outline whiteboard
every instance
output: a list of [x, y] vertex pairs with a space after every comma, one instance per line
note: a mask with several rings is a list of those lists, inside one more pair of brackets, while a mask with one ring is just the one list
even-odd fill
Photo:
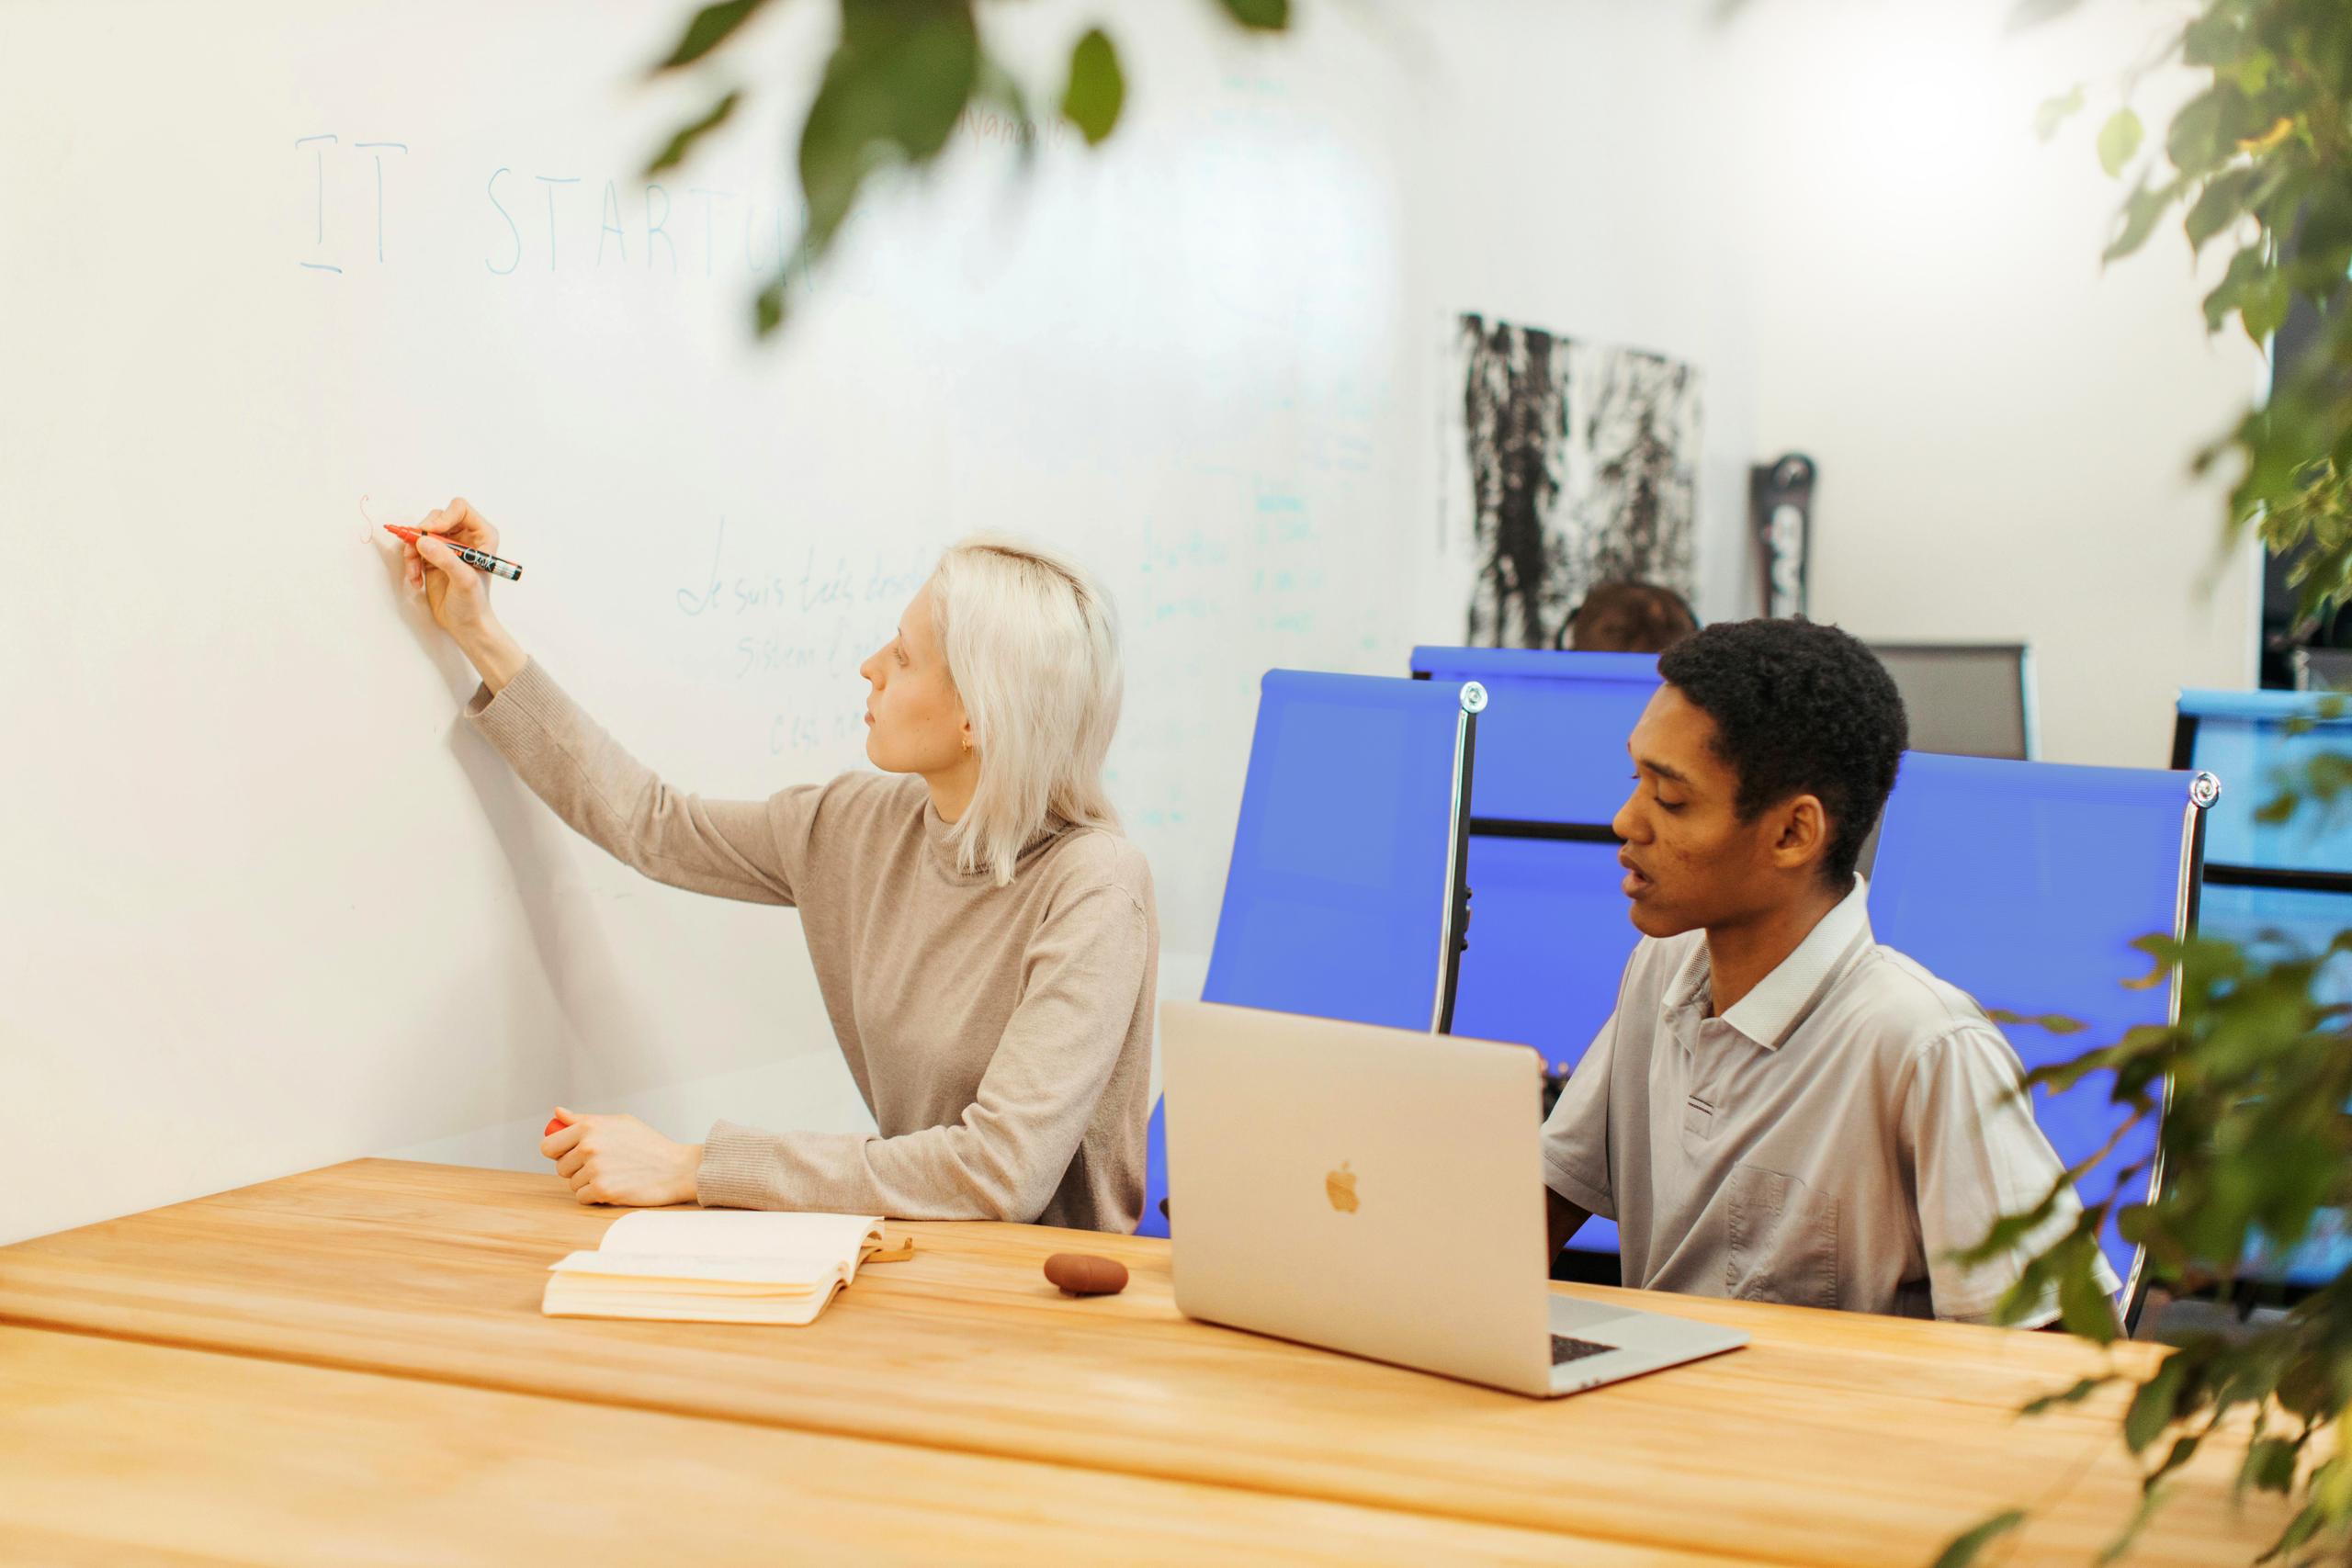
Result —
[[[1196, 995], [1213, 935], [1261, 672], [1275, 665], [1401, 675], [1412, 643], [1458, 635], [1433, 523], [1430, 367], [1456, 299], [1429, 299], [1403, 193], [1426, 174], [1408, 104], [1421, 86], [1397, 33], [1327, 9], [1272, 49], [1205, 23], [1211, 7], [1124, 6], [1129, 118], [1106, 150], [990, 115], [969, 116], [942, 169], [864, 215], [779, 342], [752, 341], [749, 299], [798, 220], [785, 152], [799, 106], [775, 84], [815, 77], [828, 8], [782, 6], [755, 39], [766, 101], [675, 175], [648, 185], [645, 158], [713, 89], [643, 81], [685, 6], [422, 3], [356, 13], [243, 0], [219, 7], [16, 4], [0, 10], [0, 197], [16, 220], [0, 229], [0, 519], [22, 588], [0, 618], [0, 706], [10, 730], [0, 837], [0, 1243], [371, 1152], [531, 1168], [548, 1104], [633, 1111], [686, 1141], [720, 1115], [767, 1126], [869, 1127], [826, 1026], [794, 914], [658, 887], [571, 835], [457, 717], [474, 676], [401, 593], [371, 528], [463, 494], [496, 523], [526, 577], [495, 595], [515, 634], [604, 725], [677, 787], [744, 797], [863, 765], [859, 659], [882, 639], [944, 543], [976, 529], [1012, 531], [1069, 548], [1100, 572], [1123, 612], [1129, 681], [1110, 784], [1158, 879], [1165, 995]], [[1050, 5], [990, 9], [991, 38], [1038, 85], [1091, 13]]]

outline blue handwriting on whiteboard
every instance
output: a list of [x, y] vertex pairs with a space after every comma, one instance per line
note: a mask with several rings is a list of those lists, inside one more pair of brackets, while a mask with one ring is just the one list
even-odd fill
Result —
[[[547, 186], [545, 232], [525, 237], [520, 204], [501, 182], [521, 177], [504, 165], [491, 172], [483, 189], [495, 221], [484, 265], [493, 276], [514, 275], [524, 254], [544, 242], [549, 272], [583, 267], [628, 266], [631, 238], [636, 238], [645, 269], [665, 263], [670, 273], [679, 273], [681, 243], [699, 251], [700, 273], [714, 277], [721, 268], [763, 276], [776, 272], [788, 249], [787, 209], [781, 202], [759, 203], [726, 188], [688, 187], [683, 215], [669, 187], [649, 181], [627, 195], [621, 181], [605, 179], [594, 213], [568, 200], [559, 203], [556, 186], [583, 183], [582, 176], [534, 174], [529, 178]], [[594, 262], [583, 261], [592, 223], [594, 236]]]
[[[296, 148], [311, 147], [313, 156], [311, 205], [314, 210], [314, 249], [312, 258], [297, 261], [299, 267], [339, 275], [345, 270], [340, 264], [324, 259], [324, 214], [327, 208], [328, 147], [340, 145], [339, 138], [331, 132], [295, 138]], [[381, 141], [355, 142], [350, 151], [369, 152], [374, 169], [375, 254], [378, 263], [385, 260], [386, 192], [383, 154], [387, 152], [407, 152], [408, 149], [404, 142]], [[346, 178], [342, 160], [337, 159], [337, 185], [339, 188]]]

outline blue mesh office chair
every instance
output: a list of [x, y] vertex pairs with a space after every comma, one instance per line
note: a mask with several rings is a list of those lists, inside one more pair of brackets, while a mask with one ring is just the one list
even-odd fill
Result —
[[[1412, 651], [1413, 674], [1442, 682], [1476, 680], [1487, 690], [1469, 828], [1467, 874], [1473, 914], [1453, 1027], [1457, 1034], [1534, 1045], [1556, 1080], [1571, 1071], [1611, 1012], [1623, 966], [1640, 935], [1630, 923], [1611, 822], [1631, 789], [1625, 740], [1660, 683], [1656, 655], [1422, 647]], [[1570, 1246], [1578, 1252], [1614, 1254], [1618, 1245], [1614, 1224], [1597, 1216], [1581, 1229]]]
[[1661, 682], [1656, 655], [1461, 648], [1415, 647], [1408, 666], [1415, 678], [1444, 683], [1476, 681], [1487, 692], [1490, 710], [1481, 722], [1478, 761], [1472, 796], [1472, 832], [1506, 832], [1515, 826], [1578, 823], [1596, 825], [1603, 832], [1630, 791], [1624, 742]]
[[[2070, 1058], [2137, 1025], [2165, 1023], [2178, 1015], [2177, 984], [2162, 991], [2127, 988], [2150, 964], [2130, 943], [2150, 933], [2187, 934], [2197, 922], [2195, 897], [2206, 813], [2219, 788], [2208, 773], [2052, 764], [1907, 752], [1885, 815], [1870, 901], [1874, 935], [1994, 1010], [2083, 1021], [2087, 1032], [2059, 1037], [2030, 1025], [2004, 1029], [2028, 1067]], [[2038, 1097], [2034, 1114], [2062, 1160], [2072, 1166], [2098, 1150], [2124, 1117], [2108, 1097], [2113, 1075], [2100, 1073], [2062, 1094]], [[2146, 1191], [2156, 1190], [2155, 1129], [2143, 1126], [2083, 1179], [2083, 1191], [2094, 1200], [2109, 1191], [2118, 1170], [2147, 1159]], [[2137, 1314], [2139, 1251], [2109, 1224], [2101, 1245], [2123, 1285], [2127, 1320]]]
[[[2352, 896], [2352, 822], [2323, 812], [2302, 811], [2281, 824], [2256, 821], [2257, 812], [2283, 784], [2317, 756], [2352, 751], [2352, 712], [2329, 715], [2329, 706], [2352, 701], [2343, 694], [2188, 691], [2180, 693], [2174, 746], [2174, 765], [2214, 773], [2228, 787], [2227, 800], [2210, 815], [2205, 880], [2208, 888], [2271, 886], [2281, 890]], [[2346, 919], [2330, 922], [2321, 945], [2342, 925], [2352, 924], [2352, 904], [2346, 905]]]
[[[2190, 691], [2179, 694], [2173, 765], [2211, 772], [2226, 783], [2224, 798], [2209, 815], [2199, 929], [2267, 955], [2324, 952], [2340, 931], [2352, 927], [2352, 818], [2307, 806], [2283, 823], [2258, 822], [2259, 808], [2319, 754], [2352, 752], [2352, 713], [2335, 711], [2348, 700], [2341, 694]], [[2247, 1260], [2254, 1273], [2290, 1286], [2312, 1287], [2335, 1279], [2352, 1252], [2342, 1214], [2324, 1215], [2319, 1233], [2286, 1258]], [[2324, 1001], [2352, 1004], [2352, 954], [2345, 954], [2323, 968], [2316, 989]]]
[[[1476, 682], [1432, 683], [1401, 679], [1272, 671], [1264, 677], [1231, 858], [1203, 1000], [1417, 1030], [1443, 1032], [1451, 1022], [1464, 915], [1464, 844], [1477, 717], [1487, 698]], [[1148, 1128], [1146, 1209], [1137, 1235], [1168, 1235], [1165, 1104], [1155, 1106]]]

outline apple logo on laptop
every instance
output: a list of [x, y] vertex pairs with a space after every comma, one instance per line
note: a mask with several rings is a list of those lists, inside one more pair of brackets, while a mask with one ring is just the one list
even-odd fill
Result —
[[1349, 1162], [1343, 1161], [1340, 1168], [1328, 1174], [1325, 1179], [1327, 1195], [1331, 1205], [1337, 1212], [1352, 1214], [1360, 1207], [1356, 1189], [1356, 1175], [1350, 1169]]

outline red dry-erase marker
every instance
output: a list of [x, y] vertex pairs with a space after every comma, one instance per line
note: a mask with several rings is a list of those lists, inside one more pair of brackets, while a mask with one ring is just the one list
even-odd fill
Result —
[[570, 1124], [560, 1117], [550, 1119], [543, 1132], [543, 1137], [550, 1136], [559, 1130]]
[[[519, 581], [523, 571], [520, 566], [485, 552], [470, 548], [443, 536], [435, 536], [463, 561], [478, 569], [512, 581]], [[385, 529], [413, 546], [423, 536], [423, 530], [412, 526], [384, 524]]]

